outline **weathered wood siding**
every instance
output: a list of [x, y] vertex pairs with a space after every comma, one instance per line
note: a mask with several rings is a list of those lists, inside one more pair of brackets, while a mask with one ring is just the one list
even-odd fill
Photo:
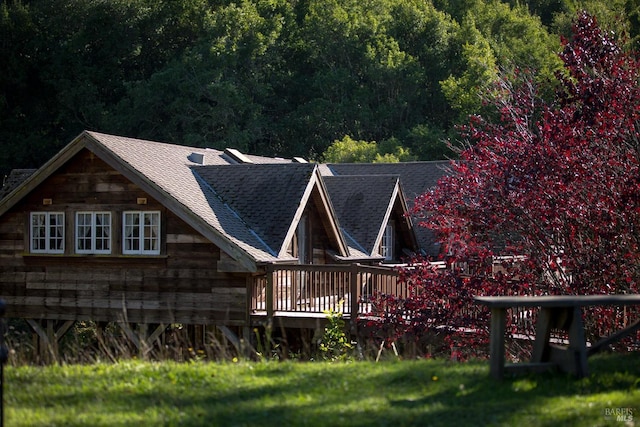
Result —
[[[0, 297], [7, 302], [7, 316], [37, 319], [119, 321], [135, 323], [172, 323], [244, 325], [248, 320], [247, 299], [247, 275], [240, 273], [224, 273], [216, 271], [221, 250], [205, 239], [191, 227], [123, 176], [87, 150], [83, 150], [64, 166], [0, 218]], [[162, 248], [160, 256], [122, 256], [122, 212], [126, 210], [157, 210], [161, 212]], [[77, 211], [112, 211], [112, 253], [108, 255], [79, 255], [74, 253], [75, 215]], [[65, 255], [29, 254], [29, 212], [65, 211], [66, 232]], [[146, 198], [146, 205], [138, 205], [138, 198]], [[52, 199], [52, 205], [43, 205], [43, 199]]]

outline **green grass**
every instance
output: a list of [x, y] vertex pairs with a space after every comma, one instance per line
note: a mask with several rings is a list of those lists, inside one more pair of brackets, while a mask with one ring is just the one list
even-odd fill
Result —
[[640, 413], [640, 353], [600, 355], [590, 359], [591, 376], [579, 380], [563, 374], [544, 374], [510, 377], [500, 382], [488, 378], [488, 363], [484, 361], [457, 363], [440, 360], [333, 363], [311, 362], [163, 363], [131, 361], [109, 364], [33, 367], [5, 367], [5, 421], [7, 426], [339, 426], [528, 426], [574, 426], [625, 425], [607, 414], [607, 408], [630, 408], [635, 421], [626, 425], [639, 425]]

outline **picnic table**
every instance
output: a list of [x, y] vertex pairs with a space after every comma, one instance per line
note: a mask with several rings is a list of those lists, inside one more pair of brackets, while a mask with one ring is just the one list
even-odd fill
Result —
[[[640, 329], [640, 320], [601, 340], [587, 348], [581, 308], [591, 306], [619, 306], [640, 305], [640, 294], [618, 294], [612, 295], [502, 296], [475, 296], [476, 302], [491, 308], [490, 341], [490, 376], [501, 380], [506, 372], [544, 371], [554, 367], [580, 377], [588, 376], [587, 357], [616, 341]], [[539, 307], [539, 311], [535, 329], [535, 339], [530, 363], [505, 364], [505, 334], [507, 309], [516, 307], [529, 308]], [[549, 341], [552, 329], [568, 331], [568, 345], [560, 346]]]

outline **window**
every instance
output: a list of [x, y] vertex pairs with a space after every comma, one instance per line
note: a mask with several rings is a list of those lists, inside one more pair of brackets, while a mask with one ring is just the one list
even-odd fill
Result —
[[127, 211], [123, 213], [123, 254], [141, 254], [156, 255], [160, 253], [160, 212], [156, 211]]
[[59, 254], [64, 253], [65, 230], [64, 223], [64, 213], [60, 212], [41, 212], [37, 213], [31, 213], [30, 246], [31, 253], [46, 253]]
[[111, 213], [107, 212], [76, 212], [76, 219], [75, 252], [81, 254], [107, 254], [111, 253]]
[[382, 237], [381, 245], [380, 250], [381, 255], [384, 257], [384, 260], [388, 261], [392, 260], [394, 255], [393, 252], [393, 244], [394, 232], [393, 225], [390, 223], [386, 225], [384, 233]]

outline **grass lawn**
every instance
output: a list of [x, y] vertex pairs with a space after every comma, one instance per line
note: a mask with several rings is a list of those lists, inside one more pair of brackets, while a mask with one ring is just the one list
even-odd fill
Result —
[[[505, 378], [501, 383], [488, 378], [488, 361], [461, 363], [437, 360], [333, 363], [323, 362], [256, 362], [220, 363], [200, 362], [186, 363], [129, 361], [113, 364], [5, 368], [5, 426], [279, 426], [484, 426], [559, 426], [640, 425], [640, 353], [600, 355], [590, 359], [591, 376], [580, 380], [561, 374], [543, 374]], [[632, 416], [632, 420], [625, 423], [608, 414], [617, 410]]]

